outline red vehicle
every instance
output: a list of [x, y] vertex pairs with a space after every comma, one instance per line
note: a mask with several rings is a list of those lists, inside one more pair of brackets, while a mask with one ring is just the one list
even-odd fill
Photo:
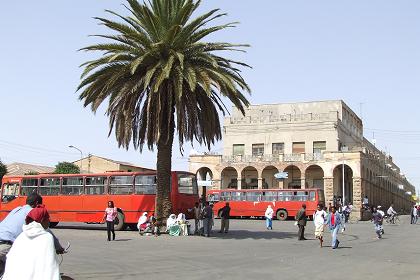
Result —
[[[156, 171], [149, 172], [112, 172], [96, 174], [47, 174], [32, 176], [5, 176], [2, 181], [0, 211], [1, 221], [13, 209], [18, 206], [24, 205], [28, 194], [35, 192], [39, 193], [43, 198], [43, 202], [49, 210], [52, 228], [60, 222], [75, 222], [100, 223], [103, 217], [107, 202], [112, 200], [118, 209], [119, 223], [115, 226], [115, 230], [121, 230], [127, 227], [136, 228], [139, 217], [143, 212], [154, 213], [156, 192]], [[195, 175], [185, 172], [173, 171], [171, 175], [171, 199], [174, 213], [188, 213], [188, 209], [193, 208], [198, 199], [198, 189]]]
[[285, 220], [289, 217], [295, 217], [298, 211], [300, 210], [303, 203], [307, 204], [307, 210], [308, 216], [315, 212], [319, 203], [325, 205], [324, 192], [319, 189], [287, 189], [281, 190], [277, 189], [249, 190], [233, 190], [225, 189], [223, 190], [211, 190], [207, 192], [207, 199], [210, 203], [214, 203], [213, 209], [214, 211], [214, 215], [220, 216], [219, 212], [226, 202], [229, 202], [231, 210], [231, 216], [243, 217], [264, 217], [268, 205], [271, 205], [276, 215], [277, 219], [281, 220]]

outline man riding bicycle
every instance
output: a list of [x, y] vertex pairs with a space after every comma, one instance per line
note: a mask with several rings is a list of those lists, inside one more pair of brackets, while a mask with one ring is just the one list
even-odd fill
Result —
[[393, 224], [394, 222], [395, 217], [398, 213], [393, 209], [393, 204], [391, 204], [391, 205], [387, 211], [387, 213], [390, 217], [390, 220]]

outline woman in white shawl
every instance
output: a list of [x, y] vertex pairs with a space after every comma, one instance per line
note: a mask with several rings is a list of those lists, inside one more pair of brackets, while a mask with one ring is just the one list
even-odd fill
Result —
[[186, 220], [185, 214], [181, 213], [180, 212], [177, 218], [177, 222], [181, 228], [181, 235], [186, 236], [188, 235], [188, 228]]
[[16, 239], [7, 256], [6, 266], [3, 280], [60, 280], [59, 264], [54, 245], [54, 239], [51, 233], [45, 230], [49, 227], [49, 215], [46, 209], [41, 204], [28, 213], [23, 227], [23, 232]]
[[175, 214], [171, 214], [167, 220], [166, 225], [166, 231], [169, 232], [169, 235], [174, 236], [179, 236], [181, 233], [181, 228], [177, 222], [177, 219]]
[[147, 218], [148, 213], [146, 212], [144, 212], [140, 217], [137, 224], [137, 229], [138, 227], [139, 232], [146, 230], [147, 228], [148, 216]]

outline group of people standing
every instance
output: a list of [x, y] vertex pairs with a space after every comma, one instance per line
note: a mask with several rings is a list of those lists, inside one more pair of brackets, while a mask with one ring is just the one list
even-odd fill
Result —
[[[213, 225], [214, 227], [214, 216], [212, 204], [207, 201], [204, 205], [197, 202], [192, 210], [194, 215], [195, 225], [194, 234], [198, 235], [202, 235], [206, 237], [210, 237], [212, 230]], [[221, 227], [219, 233], [227, 234], [229, 231], [230, 212], [231, 210], [229, 203], [227, 202], [224, 207], [219, 210], [219, 215], [221, 219]]]
[[[314, 213], [313, 217], [315, 228], [315, 237], [319, 240], [321, 249], [323, 247], [324, 237], [324, 230], [326, 227], [330, 230], [332, 239], [332, 249], [337, 249], [340, 243], [338, 239], [338, 234], [341, 227], [343, 226], [344, 222], [342, 215], [337, 210], [335, 206], [331, 206], [328, 210], [328, 214], [323, 205], [319, 204], [317, 207], [317, 211]], [[296, 216], [296, 224], [299, 228], [298, 235], [298, 241], [307, 240], [304, 235], [307, 222], [306, 204], [303, 204]]]

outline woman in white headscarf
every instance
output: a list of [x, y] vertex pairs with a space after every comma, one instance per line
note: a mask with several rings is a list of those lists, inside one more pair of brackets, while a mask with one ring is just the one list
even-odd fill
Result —
[[148, 216], [147, 218], [148, 213], [146, 212], [144, 212], [140, 217], [137, 224], [137, 229], [138, 227], [139, 232], [146, 230], [148, 225]]
[[174, 236], [179, 236], [181, 232], [181, 228], [179, 225], [175, 214], [171, 214], [167, 220], [166, 225], [166, 229], [168, 233], [169, 231], [169, 235]]
[[186, 236], [188, 235], [188, 228], [186, 219], [185, 214], [181, 213], [180, 212], [177, 218], [177, 222], [181, 228], [181, 235]]

